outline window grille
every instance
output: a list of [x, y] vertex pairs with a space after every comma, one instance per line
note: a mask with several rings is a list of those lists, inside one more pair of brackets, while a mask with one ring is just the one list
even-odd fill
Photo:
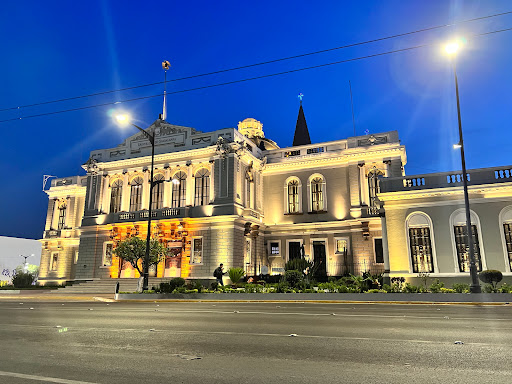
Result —
[[433, 266], [430, 227], [419, 227], [417, 228], [409, 228], [409, 235], [413, 273], [431, 273], [434, 271]]
[[380, 204], [377, 198], [377, 195], [380, 191], [380, 183], [379, 176], [384, 175], [381, 171], [375, 168], [371, 170], [368, 174], [369, 200], [370, 198], [369, 211], [370, 214], [378, 214], [380, 210]]
[[324, 152], [324, 147], [319, 147], [315, 148], [308, 148], [307, 150], [307, 154], [311, 154], [320, 153]]
[[311, 182], [311, 188], [312, 210], [313, 212], [318, 211], [324, 211], [324, 194], [323, 189], [324, 182], [321, 177], [315, 177]]
[[121, 211], [122, 193], [123, 182], [119, 178], [112, 183], [111, 187], [111, 191], [110, 212], [112, 213], [116, 213]]
[[150, 207], [154, 210], [163, 208], [163, 199], [164, 187], [164, 183], [165, 177], [161, 174], [156, 174], [153, 179], [152, 200], [152, 207]]
[[177, 208], [186, 206], [186, 181], [187, 177], [185, 172], [180, 171], [175, 174], [172, 179], [172, 208]]
[[[460, 272], [469, 272], [470, 261], [469, 258], [469, 249], [467, 229], [467, 225], [456, 225], [454, 227], [455, 241], [458, 260], [459, 268]], [[482, 267], [481, 262], [480, 249], [478, 235], [476, 225], [471, 226], [472, 231], [474, 250], [474, 254], [476, 261], [476, 266], [478, 271], [481, 271]]]
[[284, 157], [288, 157], [299, 156], [300, 154], [300, 150], [295, 150], [291, 151], [285, 151], [284, 153]]
[[288, 183], [288, 213], [298, 213], [300, 209], [299, 200], [299, 183], [297, 180], [293, 180]]
[[131, 183], [130, 206], [130, 211], [137, 211], [141, 210], [142, 204], [142, 190], [143, 180], [141, 176], [134, 178]]
[[503, 224], [504, 228], [504, 233], [507, 251], [509, 264], [510, 269], [512, 270], [512, 223], [505, 223]]
[[64, 228], [65, 227], [65, 223], [66, 211], [67, 208], [65, 204], [62, 204], [59, 208], [58, 227], [57, 229], [60, 230]]

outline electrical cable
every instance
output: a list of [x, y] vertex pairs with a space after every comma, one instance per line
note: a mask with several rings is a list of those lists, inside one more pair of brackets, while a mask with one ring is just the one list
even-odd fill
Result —
[[[456, 25], [505, 15], [512, 14], [512, 11], [499, 13], [460, 21], [447, 24], [430, 27], [408, 32], [393, 35], [345, 45], [286, 57], [274, 59], [257, 63], [225, 69], [199, 74], [169, 80], [169, 82], [180, 81], [238, 70], [274, 63], [333, 51], [377, 42], [396, 38], [419, 33], [448, 27]], [[0, 109], [0, 112], [49, 104], [96, 96], [146, 87], [163, 84], [163, 81], [117, 89], [83, 95], [36, 103], [28, 104], [20, 106]]]
[[[363, 56], [327, 63], [306, 67], [299, 68], [285, 71], [248, 78], [208, 85], [171, 92], [167, 92], [167, 95], [176, 94], [211, 88], [238, 83], [277, 76], [318, 68], [349, 62], [372, 58], [397, 53], [409, 51], [429, 46], [435, 45], [435, 43], [428, 43], [400, 49]], [[113, 105], [163, 96], [163, 92], [155, 95], [145, 96], [122, 100], [123, 101], [110, 102], [74, 108], [38, 114], [30, 115], [22, 117], [0, 120], [0, 123], [50, 115], [82, 110], [101, 107]], [[504, 29], [487, 32], [469, 36], [469, 38], [484, 36], [508, 31], [512, 31], [512, 27]]]

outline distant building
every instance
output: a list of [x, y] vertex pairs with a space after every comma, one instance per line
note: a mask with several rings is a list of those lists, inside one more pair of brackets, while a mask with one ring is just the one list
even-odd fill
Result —
[[[428, 273], [430, 277], [453, 282], [470, 282], [469, 271], [469, 255], [461, 171], [398, 177], [381, 180], [379, 198], [385, 210], [385, 227], [387, 231], [389, 258], [386, 262], [391, 277], [403, 276], [410, 280], [417, 278], [420, 273]], [[510, 284], [512, 280], [512, 166], [468, 170], [468, 189], [470, 201], [472, 232], [474, 247], [478, 270], [493, 269], [501, 271]]]
[[[221, 262], [227, 267], [243, 267], [249, 275], [267, 272], [282, 273], [286, 262], [303, 254], [321, 264], [320, 273], [332, 276], [366, 271], [384, 272], [387, 252], [382, 236], [381, 210], [377, 196], [380, 177], [402, 177], [406, 155], [395, 131], [312, 144], [301, 104], [294, 139], [295, 146], [282, 148], [264, 135], [261, 122], [248, 118], [238, 124], [238, 129], [228, 128], [205, 133], [157, 119], [147, 130], [154, 133], [156, 138], [152, 225], [152, 234], [170, 249], [170, 255], [151, 271], [150, 275], [160, 277], [180, 276], [191, 279], [212, 279], [213, 270]], [[52, 180], [48, 193], [49, 203], [43, 240], [40, 280], [46, 282], [139, 277], [130, 265], [115, 257], [113, 251], [119, 241], [130, 236], [146, 237], [149, 197], [149, 169], [151, 162], [151, 145], [143, 134], [137, 133], [114, 148], [92, 151], [88, 162], [82, 166], [88, 174]]]

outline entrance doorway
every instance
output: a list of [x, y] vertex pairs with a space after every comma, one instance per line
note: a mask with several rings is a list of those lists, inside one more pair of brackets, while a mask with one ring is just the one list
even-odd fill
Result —
[[325, 241], [313, 241], [313, 247], [314, 261], [318, 266], [316, 273], [318, 277], [323, 277], [327, 276], [326, 253], [325, 245]]
[[174, 242], [168, 244], [169, 252], [165, 259], [164, 277], [181, 277], [181, 262], [182, 246], [182, 242]]

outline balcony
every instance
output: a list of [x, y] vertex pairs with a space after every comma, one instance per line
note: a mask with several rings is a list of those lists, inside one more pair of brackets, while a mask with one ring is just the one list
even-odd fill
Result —
[[[143, 220], [147, 220], [149, 216], [149, 210], [142, 210], [144, 211], [128, 212], [122, 212], [110, 214], [108, 216], [110, 220], [108, 220], [109, 223], [116, 222], [138, 221]], [[188, 214], [189, 207], [182, 207], [178, 208], [165, 208], [157, 210], [152, 210], [152, 219], [156, 219], [181, 218], [186, 217]]]
[[44, 238], [46, 239], [51, 238], [57, 238], [61, 237], [61, 230], [56, 230], [50, 229], [52, 230], [48, 230], [44, 231], [43, 239]]
[[[409, 176], [390, 178], [384, 178], [380, 179], [380, 193], [403, 191], [410, 191], [426, 189], [457, 187], [463, 185], [462, 171], [456, 171], [454, 172], [446, 172]], [[503, 167], [496, 167], [475, 169], [467, 171], [467, 180], [468, 186], [474, 185], [495, 184], [499, 183], [512, 182], [512, 166], [505, 166]]]

